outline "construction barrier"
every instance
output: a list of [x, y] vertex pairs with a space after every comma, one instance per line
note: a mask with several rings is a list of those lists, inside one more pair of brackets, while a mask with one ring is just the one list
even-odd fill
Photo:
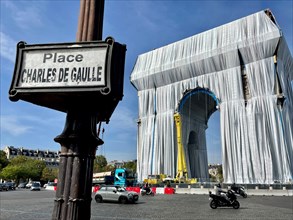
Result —
[[91, 187], [93, 188], [93, 192], [97, 192], [100, 188], [100, 186], [93, 186], [95, 187]]
[[164, 188], [164, 194], [175, 194], [175, 189], [171, 187], [168, 187]]
[[129, 191], [133, 191], [139, 193], [140, 193], [140, 187], [126, 187], [126, 190]]

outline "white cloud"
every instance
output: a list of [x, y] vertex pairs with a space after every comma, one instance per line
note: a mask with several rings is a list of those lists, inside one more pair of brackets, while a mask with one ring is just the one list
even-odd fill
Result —
[[9, 36], [2, 32], [0, 32], [0, 54], [2, 57], [7, 59], [12, 62], [15, 62], [15, 55], [16, 51], [15, 49], [16, 41], [14, 40]]
[[17, 1], [18, 5], [11, 1], [4, 1], [3, 4], [6, 8], [6, 9], [10, 11], [11, 17], [16, 23], [20, 28], [27, 29], [33, 27], [31, 26], [38, 27], [39, 27], [43, 25], [42, 18], [41, 20], [42, 15], [41, 8], [39, 5], [35, 4], [21, 4], [26, 2]]
[[33, 127], [22, 124], [17, 116], [14, 116], [10, 115], [8, 116], [1, 116], [1, 128], [2, 132], [6, 132], [13, 136], [16, 136], [24, 134], [30, 131], [32, 128]]

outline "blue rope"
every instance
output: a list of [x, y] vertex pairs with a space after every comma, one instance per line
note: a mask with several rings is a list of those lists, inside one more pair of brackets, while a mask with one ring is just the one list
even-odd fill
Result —
[[154, 154], [154, 144], [155, 134], [156, 118], [156, 89], [155, 87], [154, 103], [154, 123], [152, 131], [152, 146], [151, 150], [152, 148], [151, 157], [151, 174], [153, 174], [153, 162], [154, 158], [153, 160]]
[[191, 96], [195, 94], [202, 93], [206, 94], [212, 97], [216, 103], [217, 107], [219, 105], [219, 101], [215, 95], [215, 94], [210, 91], [209, 91], [205, 89], [199, 88], [201, 89], [195, 89], [188, 93], [189, 94], [184, 95], [184, 96], [178, 107], [178, 111], [179, 113], [182, 109], [185, 103], [188, 99]]

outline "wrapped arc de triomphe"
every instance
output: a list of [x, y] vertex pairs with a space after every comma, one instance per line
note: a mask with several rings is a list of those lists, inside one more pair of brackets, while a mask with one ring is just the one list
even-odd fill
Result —
[[146, 53], [139, 55], [131, 75], [131, 82], [138, 91], [139, 109], [137, 151], [138, 166], [137, 164], [138, 180], [142, 180], [150, 174], [165, 174], [175, 177], [177, 170], [177, 149], [176, 130], [174, 114], [179, 113], [182, 123], [182, 140], [189, 177], [194, 177], [202, 181], [208, 180], [208, 167], [206, 144], [206, 132], [208, 119], [213, 112], [218, 110], [220, 114], [221, 146], [224, 183], [272, 183], [277, 180], [283, 183], [292, 181], [293, 172], [293, 60], [281, 30], [272, 14], [268, 9], [232, 22]]

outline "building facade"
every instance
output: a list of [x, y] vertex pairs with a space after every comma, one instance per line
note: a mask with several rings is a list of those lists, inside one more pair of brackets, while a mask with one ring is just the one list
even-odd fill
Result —
[[8, 160], [10, 160], [15, 157], [18, 156], [24, 156], [29, 157], [29, 158], [38, 160], [45, 161], [47, 167], [50, 168], [58, 168], [59, 166], [59, 157], [60, 151], [38, 150], [40, 149], [37, 149], [37, 150], [22, 148], [24, 147], [17, 148], [13, 146], [7, 146], [3, 149], [6, 154]]

